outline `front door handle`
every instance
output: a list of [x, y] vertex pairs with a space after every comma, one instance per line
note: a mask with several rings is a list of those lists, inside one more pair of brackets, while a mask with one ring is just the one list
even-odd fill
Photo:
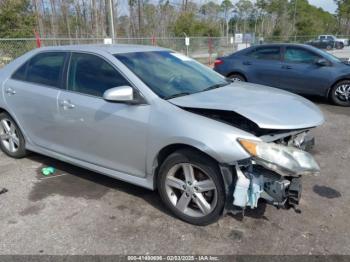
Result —
[[16, 91], [14, 89], [10, 88], [6, 88], [5, 90], [5, 94], [6, 93], [10, 95], [15, 95], [16, 93]]
[[59, 104], [62, 108], [63, 106], [63, 109], [74, 109], [75, 107], [74, 103], [73, 105], [69, 100], [64, 100], [59, 103]]

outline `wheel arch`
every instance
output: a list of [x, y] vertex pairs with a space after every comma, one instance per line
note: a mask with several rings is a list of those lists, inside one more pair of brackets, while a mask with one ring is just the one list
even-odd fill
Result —
[[16, 120], [15, 120], [10, 112], [3, 107], [0, 106], [0, 113], [6, 113], [12, 117], [16, 122], [16, 124], [18, 124]]
[[234, 74], [236, 74], [241, 75], [247, 82], [247, 78], [245, 74], [238, 70], [234, 70], [236, 71], [232, 71], [225, 76], [229, 77]]
[[164, 147], [159, 151], [155, 158], [153, 162], [153, 179], [154, 189], [158, 188], [157, 187], [157, 182], [159, 170], [160, 167], [167, 157], [173, 153], [179, 150], [186, 149], [191, 150], [208, 158], [217, 164], [219, 169], [219, 162], [213, 157], [207, 153], [200, 149], [192, 145], [180, 143], [174, 143], [176, 144], [171, 144]]
[[24, 128], [23, 127], [19, 122], [15, 116], [15, 115], [5, 108], [1, 106], [0, 107], [0, 113], [7, 113], [13, 120], [19, 128], [20, 130], [21, 131], [26, 143], [26, 145], [28, 144], [32, 144], [31, 141], [31, 140], [27, 135], [27, 133], [26, 133]]
[[350, 76], [346, 76], [336, 80], [327, 90], [326, 96], [328, 100], [329, 98], [330, 100], [331, 91], [335, 85], [336, 86], [339, 83], [343, 81], [350, 81]]

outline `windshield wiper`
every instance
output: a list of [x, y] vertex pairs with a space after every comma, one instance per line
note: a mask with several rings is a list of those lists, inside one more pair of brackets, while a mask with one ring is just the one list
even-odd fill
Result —
[[214, 89], [222, 87], [230, 84], [230, 82], [226, 82], [226, 83], [215, 84], [211, 86], [209, 86], [209, 87], [202, 90], [201, 92], [203, 92]]
[[163, 99], [167, 100], [178, 97], [192, 94], [188, 92], [182, 92], [180, 93], [174, 94], [166, 97]]

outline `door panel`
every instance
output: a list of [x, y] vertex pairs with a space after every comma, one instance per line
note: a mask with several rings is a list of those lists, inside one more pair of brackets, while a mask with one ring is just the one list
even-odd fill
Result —
[[119, 103], [114, 103], [108, 102], [100, 98], [67, 91], [62, 91], [59, 97], [60, 122], [57, 132], [61, 132], [59, 151], [65, 154], [78, 159], [107, 168], [143, 177], [145, 176], [145, 169], [146, 147], [148, 131], [149, 105], [130, 105]]
[[285, 66], [283, 76], [281, 79], [281, 85], [283, 85], [283, 89], [293, 92], [304, 94], [324, 95], [325, 91], [330, 85], [330, 79], [332, 79], [331, 73], [328, 67], [323, 67], [315, 65], [309, 64], [300, 64], [286, 63]]
[[281, 84], [284, 89], [294, 92], [304, 94], [308, 94], [323, 95], [325, 91], [330, 85], [330, 79], [332, 79], [332, 74], [329, 66], [320, 66], [315, 63], [316, 59], [323, 58], [316, 54], [303, 48], [297, 47], [287, 47], [284, 54], [284, 62], [282, 67], [283, 71], [281, 80]]
[[57, 143], [56, 121], [58, 117], [57, 99], [62, 85], [62, 73], [64, 64], [66, 60], [66, 52], [43, 52], [36, 55], [20, 67], [13, 75], [10, 79], [5, 82], [4, 91], [5, 100], [14, 117], [22, 128], [25, 135], [35, 144], [48, 149], [55, 150]]
[[[60, 91], [57, 89], [20, 81], [10, 79], [5, 83], [4, 94], [6, 102], [14, 117], [21, 127], [26, 136], [36, 145], [50, 149], [55, 149], [57, 144], [56, 133], [56, 121], [58, 116], [57, 99]], [[9, 88], [16, 92], [12, 95], [10, 92], [6, 93]]]
[[58, 130], [61, 134], [59, 151], [74, 158], [107, 168], [141, 177], [145, 176], [146, 147], [148, 131], [149, 105], [133, 105], [122, 103], [107, 102], [102, 97], [105, 91], [118, 86], [132, 86], [111, 63], [96, 55], [76, 52], [71, 55], [68, 72], [67, 90], [60, 93], [58, 100], [60, 118]]
[[259, 47], [255, 49], [252, 53], [248, 54], [247, 59], [242, 62], [244, 69], [247, 74], [248, 81], [264, 85], [276, 87], [280, 87], [280, 82], [281, 64], [281, 50], [279, 46], [269, 46], [267, 47]]
[[255, 83], [269, 86], [281, 88], [280, 84], [281, 70], [282, 63], [280, 61], [260, 60], [254, 60], [249, 67], [249, 73], [248, 77], [249, 81]]

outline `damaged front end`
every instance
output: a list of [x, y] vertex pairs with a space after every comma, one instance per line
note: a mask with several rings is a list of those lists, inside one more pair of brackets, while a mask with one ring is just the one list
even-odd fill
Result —
[[236, 180], [232, 183], [233, 187], [231, 192], [232, 196], [231, 209], [234, 213], [241, 212], [247, 207], [256, 208], [258, 204], [258, 199], [264, 199], [269, 203], [277, 207], [288, 208], [295, 208], [299, 203], [302, 188], [301, 183], [301, 175], [317, 174], [320, 171], [319, 166], [310, 154], [304, 151], [291, 146], [286, 146], [273, 143], [268, 143], [259, 141], [243, 140], [239, 140], [240, 144], [251, 156], [251, 158], [240, 162], [235, 166]]
[[258, 200], [263, 199], [269, 203], [279, 208], [295, 208], [299, 203], [302, 188], [301, 177], [304, 175], [316, 174], [320, 171], [319, 166], [313, 158], [307, 151], [311, 150], [315, 142], [309, 131], [323, 121], [322, 113], [313, 115], [313, 121], [305, 121], [296, 117], [291, 122], [288, 117], [281, 118], [280, 115], [276, 115], [276, 110], [268, 111], [273, 113], [271, 117], [265, 117], [271, 114], [260, 114], [258, 110], [251, 110], [247, 109], [236, 112], [233, 110], [211, 109], [204, 105], [205, 108], [182, 107], [183, 109], [196, 114], [201, 115], [232, 126], [255, 136], [256, 140], [238, 139], [239, 143], [251, 157], [237, 162], [232, 171], [232, 166], [221, 166], [221, 169], [226, 187], [227, 200], [225, 210], [234, 213], [244, 212], [246, 208], [255, 209], [258, 205]]

